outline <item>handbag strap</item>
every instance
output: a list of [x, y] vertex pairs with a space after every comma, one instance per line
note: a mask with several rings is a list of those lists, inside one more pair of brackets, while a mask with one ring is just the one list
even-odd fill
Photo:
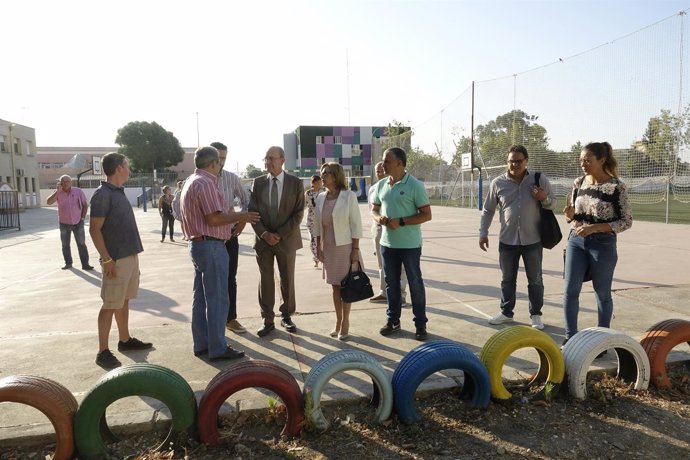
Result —
[[[538, 187], [540, 186], [539, 184], [541, 173], [542, 172], [535, 172], [534, 177], [535, 175], [534, 185]], [[539, 208], [541, 209], [542, 207], [542, 202], [537, 200]]]

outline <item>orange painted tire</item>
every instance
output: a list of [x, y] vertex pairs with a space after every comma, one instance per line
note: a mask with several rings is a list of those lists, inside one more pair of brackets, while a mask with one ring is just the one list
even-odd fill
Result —
[[201, 442], [211, 446], [218, 446], [221, 442], [218, 427], [218, 416], [221, 405], [233, 394], [243, 389], [250, 388], [263, 388], [273, 392], [281, 399], [285, 406], [287, 419], [282, 434], [292, 437], [299, 435], [304, 419], [304, 404], [301, 390], [293, 375], [285, 369], [274, 363], [260, 360], [253, 360], [238, 363], [219, 372], [208, 384], [199, 404], [197, 423], [198, 433]]
[[78, 404], [72, 393], [63, 386], [47, 378], [27, 375], [17, 375], [0, 379], [0, 402], [13, 402], [28, 405], [42, 412], [50, 421], [55, 429], [56, 439], [56, 445], [53, 460], [60, 460], [72, 458], [75, 448], [73, 429], [74, 416], [78, 408]]
[[656, 386], [662, 388], [670, 387], [671, 383], [666, 372], [666, 360], [669, 353], [675, 346], [686, 341], [690, 346], [690, 321], [675, 319], [671, 319], [657, 323], [649, 328], [645, 333], [640, 343], [647, 354], [650, 362], [650, 366], [651, 382]]

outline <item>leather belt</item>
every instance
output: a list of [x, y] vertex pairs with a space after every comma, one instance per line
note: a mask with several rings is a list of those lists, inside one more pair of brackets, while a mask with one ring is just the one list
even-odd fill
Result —
[[204, 236], [195, 237], [190, 240], [196, 242], [205, 240], [208, 241], [219, 241], [224, 242], [225, 240], [209, 236], [203, 235]]

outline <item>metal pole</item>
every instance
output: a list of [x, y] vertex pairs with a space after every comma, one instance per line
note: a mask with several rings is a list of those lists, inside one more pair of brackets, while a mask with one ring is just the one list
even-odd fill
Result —
[[8, 125], [9, 133], [9, 139], [10, 157], [11, 161], [12, 179], [12, 186], [15, 190], [19, 191], [19, 189], [17, 181], [15, 164], [14, 159], [14, 144], [12, 132], [12, 128], [15, 126], [12, 122]]
[[197, 138], [197, 148], [200, 148], [200, 144], [199, 125], [199, 114], [200, 113], [196, 112], [196, 120]]

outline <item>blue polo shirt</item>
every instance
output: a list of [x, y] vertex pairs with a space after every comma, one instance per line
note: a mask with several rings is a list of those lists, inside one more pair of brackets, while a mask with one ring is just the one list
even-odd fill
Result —
[[[375, 190], [371, 200], [374, 205], [381, 205], [380, 214], [394, 219], [416, 215], [420, 209], [431, 205], [423, 183], [406, 171], [401, 180], [390, 186], [388, 177], [374, 184]], [[407, 224], [394, 230], [386, 226], [382, 226], [382, 233], [380, 244], [388, 248], [407, 249], [420, 248], [422, 244], [421, 224]]]
[[94, 193], [90, 202], [90, 218], [106, 218], [101, 231], [103, 235], [108, 254], [116, 260], [143, 252], [143, 247], [132, 208], [125, 194], [123, 187], [118, 187], [106, 181], [102, 181], [100, 186]]

